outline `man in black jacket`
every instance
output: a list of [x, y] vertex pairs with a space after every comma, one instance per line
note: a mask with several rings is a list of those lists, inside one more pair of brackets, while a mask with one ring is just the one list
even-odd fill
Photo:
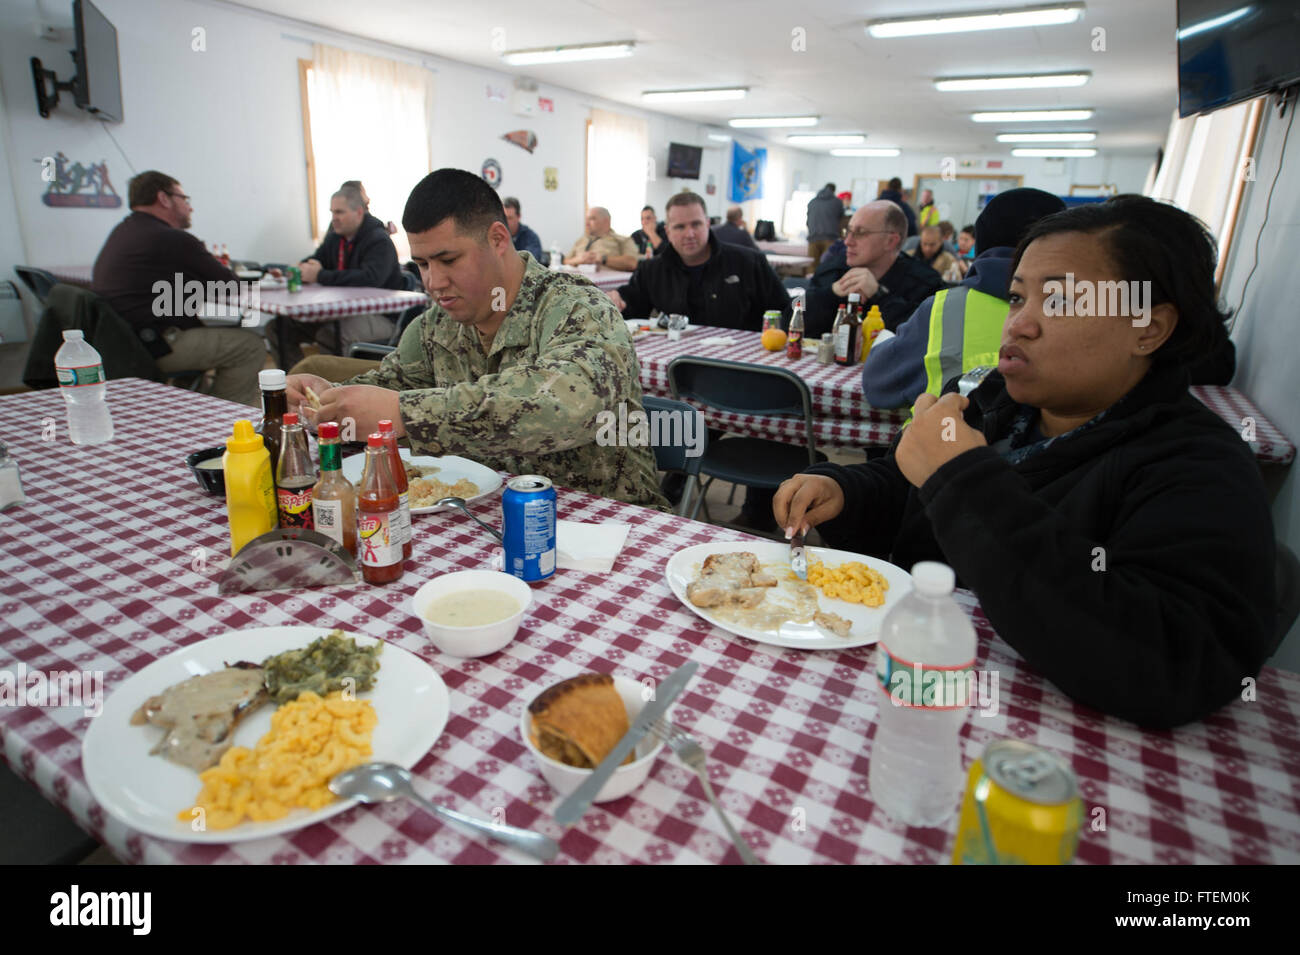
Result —
[[763, 312], [778, 309], [786, 319], [791, 313], [790, 297], [764, 255], [720, 242], [711, 234], [704, 198], [688, 191], [674, 195], [667, 204], [666, 219], [670, 248], [662, 254], [639, 263], [630, 281], [608, 296], [629, 317], [647, 317], [654, 308], [668, 314], [686, 314], [693, 324], [756, 331], [761, 330]]
[[[356, 185], [345, 184], [331, 198], [331, 227], [314, 253], [299, 264], [304, 284], [399, 289], [406, 287], [396, 250], [384, 223], [368, 213], [364, 195]], [[395, 317], [385, 314], [365, 314], [347, 317], [338, 322], [337, 338], [328, 324], [294, 322], [290, 338], [315, 341], [332, 350], [336, 344], [340, 355], [354, 342], [386, 340], [395, 330]], [[279, 357], [283, 367], [291, 367], [302, 355], [298, 353]], [[272, 331], [267, 336], [273, 343], [279, 339]]]
[[805, 293], [805, 336], [815, 339], [831, 329], [838, 306], [846, 302], [849, 293], [858, 293], [864, 306], [879, 305], [886, 328], [892, 331], [912, 315], [918, 305], [945, 286], [939, 274], [919, 260], [899, 253], [907, 221], [897, 205], [889, 200], [876, 200], [861, 207], [853, 215], [845, 239], [845, 256], [843, 260], [831, 259], [819, 265]]

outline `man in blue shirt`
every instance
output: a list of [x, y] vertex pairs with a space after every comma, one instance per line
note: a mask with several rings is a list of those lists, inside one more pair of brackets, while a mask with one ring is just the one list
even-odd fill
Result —
[[526, 251], [539, 261], [543, 261], [542, 256], [542, 248], [540, 239], [536, 232], [521, 222], [520, 204], [518, 199], [513, 197], [506, 197], [502, 202], [509, 230], [511, 234], [514, 247], [518, 251]]

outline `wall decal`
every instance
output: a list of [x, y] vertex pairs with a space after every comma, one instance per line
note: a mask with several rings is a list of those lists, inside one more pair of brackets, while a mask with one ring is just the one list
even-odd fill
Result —
[[518, 146], [524, 149], [531, 154], [536, 148], [538, 141], [536, 134], [530, 130], [517, 130], [504, 134], [501, 138]]
[[49, 184], [41, 200], [49, 207], [70, 207], [119, 208], [123, 202], [110, 181], [106, 160], [86, 165], [78, 161], [69, 165], [69, 158], [60, 151], [55, 156], [37, 160], [42, 166], [42, 178]]
[[491, 186], [495, 189], [499, 189], [502, 179], [502, 172], [500, 164], [494, 159], [490, 158], [484, 160], [481, 169], [481, 177]]
[[763, 198], [763, 177], [766, 165], [766, 148], [747, 150], [733, 139], [730, 197], [731, 202], [742, 202]]
[[558, 188], [558, 171], [557, 167], [546, 167], [544, 170], [544, 188], [548, 191], [556, 191]]
[[538, 97], [538, 106], [540, 111], [543, 112], [554, 113], [554, 104], [553, 99], [544, 97]]

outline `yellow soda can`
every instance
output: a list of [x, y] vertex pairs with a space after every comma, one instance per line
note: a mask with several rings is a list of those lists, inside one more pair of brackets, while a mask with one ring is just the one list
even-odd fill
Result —
[[1063, 759], [1047, 750], [1019, 740], [1005, 739], [992, 742], [970, 768], [952, 859], [953, 864], [1068, 864], [1076, 853], [1084, 808], [1073, 771]]

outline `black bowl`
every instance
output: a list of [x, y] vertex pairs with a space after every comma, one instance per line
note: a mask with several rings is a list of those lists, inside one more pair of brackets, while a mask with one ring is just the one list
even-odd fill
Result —
[[215, 458], [220, 459], [227, 449], [223, 446], [197, 451], [187, 456], [185, 462], [191, 469], [203, 490], [210, 494], [223, 497], [226, 493], [224, 477], [224, 470], [220, 468], [198, 468], [199, 463]]

